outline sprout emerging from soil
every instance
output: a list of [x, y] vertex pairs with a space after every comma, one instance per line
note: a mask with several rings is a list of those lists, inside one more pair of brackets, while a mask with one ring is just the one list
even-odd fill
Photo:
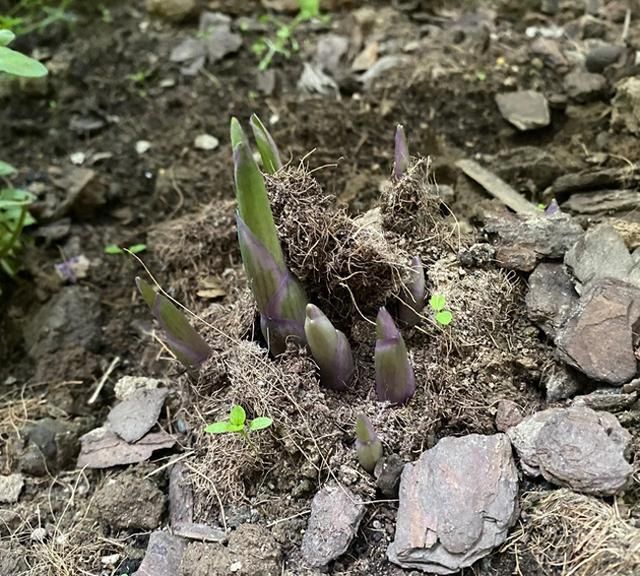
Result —
[[375, 362], [376, 392], [378, 400], [399, 404], [405, 403], [415, 394], [415, 379], [413, 369], [409, 361], [407, 350], [404, 341], [391, 316], [383, 306], [379, 311], [376, 322], [377, 328], [377, 339], [375, 349]]
[[141, 278], [136, 278], [136, 283], [139, 291], [155, 317], [164, 333], [166, 340], [166, 344], [180, 362], [189, 370], [197, 370], [211, 354], [209, 346], [190, 324], [184, 314], [165, 296], [157, 291], [149, 284]]
[[378, 461], [383, 456], [383, 447], [370, 422], [366, 415], [361, 414], [357, 416], [356, 425], [356, 447], [359, 464], [368, 472], [372, 474]]
[[304, 326], [307, 343], [320, 370], [321, 383], [326, 387], [336, 390], [345, 390], [350, 383], [354, 372], [354, 362], [350, 345], [344, 333], [336, 329], [318, 307], [309, 303], [306, 307], [306, 318]]
[[260, 154], [264, 171], [269, 174], [273, 174], [279, 170], [282, 166], [279, 152], [274, 140], [266, 128], [257, 115], [253, 114], [250, 120], [251, 126], [258, 150]]
[[277, 355], [285, 351], [287, 338], [292, 336], [304, 342], [304, 323], [307, 300], [304, 290], [286, 267], [263, 178], [253, 157], [242, 129], [236, 119], [232, 119], [231, 126], [232, 141], [236, 142], [233, 152], [236, 193], [238, 207], [237, 222], [239, 244], [246, 273], [261, 316], [261, 330], [272, 353]]
[[402, 325], [409, 327], [415, 326], [420, 320], [420, 314], [424, 306], [426, 291], [426, 281], [423, 267], [419, 256], [414, 256], [410, 263], [410, 276], [404, 287], [400, 297], [399, 319]]
[[394, 165], [393, 174], [394, 180], [399, 180], [406, 172], [409, 166], [410, 159], [406, 137], [403, 125], [398, 124], [396, 129], [395, 138]]

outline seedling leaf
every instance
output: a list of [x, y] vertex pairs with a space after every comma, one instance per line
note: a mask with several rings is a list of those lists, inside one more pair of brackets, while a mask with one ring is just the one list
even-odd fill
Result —
[[[0, 176], [7, 176], [12, 174], [16, 172], [16, 169], [12, 166], [6, 162], [0, 161]], [[2, 32], [4, 31], [0, 31], [0, 33]]]
[[128, 251], [134, 254], [140, 253], [146, 250], [147, 247], [146, 244], [140, 243], [128, 247]]
[[255, 431], [267, 428], [271, 426], [273, 422], [271, 418], [265, 417], [260, 417], [253, 419], [250, 423], [249, 427], [250, 431]]
[[210, 424], [205, 428], [205, 432], [213, 434], [217, 434], [229, 432], [229, 422], [225, 421], [221, 421]]
[[35, 78], [45, 76], [48, 72], [46, 67], [38, 61], [11, 49], [5, 46], [0, 46], [0, 72], [4, 72], [10, 74], [18, 76]]
[[442, 294], [433, 294], [429, 301], [430, 306], [434, 312], [438, 312], [442, 311], [446, 305], [446, 297]]
[[15, 34], [12, 31], [4, 29], [0, 29], [0, 46], [6, 46], [12, 42], [15, 38]]
[[453, 318], [452, 313], [448, 310], [442, 310], [437, 313], [435, 317], [436, 321], [442, 326], [448, 326], [452, 322]]
[[240, 426], [241, 428], [244, 426], [246, 419], [246, 413], [242, 406], [238, 405], [233, 405], [230, 411], [229, 420], [230, 424], [234, 426]]
[[235, 424], [227, 423], [227, 431], [230, 432], [243, 432], [244, 430], [244, 424], [240, 425], [241, 424]]
[[105, 254], [121, 254], [124, 252], [123, 251], [120, 247], [115, 244], [109, 244], [111, 245], [107, 245], [104, 249]]

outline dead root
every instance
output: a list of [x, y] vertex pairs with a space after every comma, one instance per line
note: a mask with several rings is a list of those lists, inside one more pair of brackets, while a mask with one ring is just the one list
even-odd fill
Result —
[[565, 488], [542, 493], [530, 492], [523, 496], [522, 504], [526, 522], [507, 542], [505, 549], [512, 549], [517, 558], [525, 552], [530, 554], [544, 570], [553, 569], [553, 573], [565, 576], [588, 576], [601, 575], [634, 576], [640, 573], [640, 531], [622, 518], [617, 508], [593, 497], [577, 494]]

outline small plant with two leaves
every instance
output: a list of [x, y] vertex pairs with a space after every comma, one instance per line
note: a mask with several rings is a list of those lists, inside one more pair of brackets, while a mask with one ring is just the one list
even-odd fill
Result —
[[[0, 161], [0, 267], [8, 275], [12, 277], [16, 274], [18, 266], [18, 253], [22, 245], [22, 232], [25, 226], [32, 225], [35, 221], [27, 209], [34, 199], [29, 192], [11, 186], [8, 178], [16, 172], [15, 168], [6, 162]], [[0, 78], [3, 74], [28, 78], [35, 78], [44, 76], [48, 73], [46, 67], [39, 62], [23, 54], [8, 47], [15, 37], [11, 31], [3, 29], [0, 32]]]
[[242, 406], [236, 404], [231, 407], [228, 418], [224, 420], [212, 423], [205, 428], [205, 432], [213, 434], [232, 433], [239, 433], [246, 438], [249, 433], [268, 428], [273, 424], [272, 419], [267, 417], [257, 417], [247, 422], [246, 413]]
[[446, 298], [444, 294], [436, 293], [431, 296], [429, 302], [430, 307], [434, 314], [435, 320], [439, 326], [444, 327], [450, 325], [453, 320], [453, 314], [447, 307]]
[[270, 66], [275, 56], [279, 54], [288, 59], [292, 52], [297, 52], [300, 46], [295, 38], [295, 32], [299, 25], [312, 19], [320, 16], [320, 0], [298, 0], [298, 12], [291, 22], [286, 23], [270, 16], [263, 17], [267, 23], [274, 23], [277, 27], [274, 38], [264, 37], [256, 41], [252, 46], [252, 51], [260, 58], [258, 69], [261, 71], [267, 70]]

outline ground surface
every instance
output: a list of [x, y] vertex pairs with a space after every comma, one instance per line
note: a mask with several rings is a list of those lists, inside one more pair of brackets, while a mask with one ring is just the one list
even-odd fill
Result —
[[[610, 100], [622, 66], [609, 73], [607, 87], [594, 97], [568, 99], [563, 81], [572, 63], [532, 52], [527, 26], [572, 25], [575, 61], [584, 56], [586, 38], [619, 39], [623, 29], [624, 3], [609, 2], [607, 11], [585, 23], [582, 2], [561, 2], [562, 10], [554, 16], [541, 15], [537, 2], [373, 2], [333, 2], [328, 23], [309, 25], [298, 32], [300, 51], [273, 64], [275, 87], [267, 88], [250, 47], [263, 32], [244, 30], [240, 49], [186, 77], [168, 55], [198, 28], [197, 15], [177, 25], [149, 15], [143, 2], [105, 2], [102, 10], [78, 9], [75, 25], [57, 24], [22, 39], [17, 47], [46, 59], [52, 74], [45, 84], [11, 87], [0, 112], [0, 158], [20, 169], [14, 182], [39, 195], [34, 211], [40, 225], [33, 229], [22, 272], [13, 282], [3, 278], [0, 317], [0, 475], [23, 470], [27, 481], [17, 504], [0, 504], [0, 574], [130, 574], [138, 568], [153, 529], [166, 525], [167, 462], [183, 453], [192, 472], [197, 520], [234, 527], [250, 520], [268, 527], [288, 574], [304, 574], [298, 550], [312, 495], [325, 478], [337, 477], [372, 502], [353, 546], [329, 571], [334, 574], [402, 574], [385, 560], [396, 504], [380, 498], [370, 477], [351, 478], [353, 405], [380, 419], [372, 396], [371, 327], [350, 307], [340, 326], [355, 340], [363, 368], [357, 386], [345, 397], [318, 388], [309, 359], [304, 354], [283, 360], [297, 387], [290, 397], [287, 381], [274, 383], [273, 397], [290, 422], [325, 421], [327, 428], [290, 436], [295, 448], [282, 452], [282, 445], [265, 439], [259, 461], [230, 442], [228, 458], [247, 457], [243, 473], [217, 476], [226, 510], [221, 519], [216, 488], [207, 489], [206, 466], [226, 466], [199, 432], [203, 423], [224, 415], [230, 402], [243, 400], [259, 410], [265, 401], [260, 390], [217, 389], [215, 366], [194, 386], [151, 336], [153, 321], [135, 291], [134, 279], [143, 269], [127, 256], [104, 254], [106, 244], [147, 244], [141, 256], [163, 286], [197, 312], [221, 322], [240, 343], [232, 350], [244, 375], [231, 383], [236, 386], [265, 376], [243, 347], [250, 322], [243, 314], [244, 283], [232, 220], [232, 170], [228, 133], [229, 117], [260, 113], [293, 166], [303, 157], [321, 186], [356, 216], [375, 206], [392, 170], [394, 125], [405, 124], [412, 154], [432, 157], [431, 176], [451, 190], [445, 199], [456, 219], [441, 211], [447, 228], [418, 248], [430, 267], [430, 286], [448, 292], [461, 329], [449, 340], [432, 326], [406, 336], [417, 363], [428, 375], [413, 404], [380, 430], [388, 448], [410, 461], [443, 436], [493, 432], [497, 401], [513, 400], [528, 414], [544, 406], [543, 368], [555, 362], [554, 349], [525, 315], [526, 275], [492, 265], [481, 271], [459, 272], [457, 249], [483, 237], [478, 224], [485, 210], [499, 205], [460, 173], [454, 163], [461, 158], [478, 158], [534, 203], [551, 201], [549, 187], [558, 176], [590, 167], [624, 168], [636, 159], [637, 137], [610, 125]], [[114, 382], [125, 375], [158, 377], [173, 391], [159, 419], [161, 428], [178, 436], [180, 446], [154, 455], [151, 462], [99, 471], [75, 469], [75, 443], [66, 451], [60, 436], [76, 437], [101, 424], [114, 401]], [[380, 52], [405, 59], [364, 86], [342, 65], [335, 70], [337, 93], [304, 95], [297, 85], [305, 63], [313, 60], [316, 46], [330, 31], [352, 37], [348, 61], [375, 39]], [[511, 544], [466, 572], [470, 574], [569, 574], [550, 552], [541, 567], [526, 547], [526, 528], [514, 527]], [[502, 118], [494, 95], [516, 88], [542, 90], [552, 103], [549, 127], [521, 133]], [[65, 429], [48, 433], [56, 447], [46, 464], [27, 462], [23, 445], [32, 425], [49, 417]], [[73, 289], [56, 275], [54, 264], [83, 254], [91, 265]], [[270, 12], [258, 2], [238, 3], [221, 0], [208, 5], [235, 18]], [[640, 519], [637, 486], [619, 503], [629, 517]], [[628, 42], [640, 39], [640, 10], [633, 6]], [[196, 149], [194, 139], [204, 133], [220, 139], [214, 150]], [[576, 216], [585, 225], [619, 214], [597, 211]], [[136, 500], [108, 488], [113, 481], [141, 492]], [[217, 570], [205, 551], [192, 549], [188, 557]], [[86, 403], [107, 371], [108, 376], [96, 402]], [[639, 421], [637, 405], [626, 420], [633, 434]], [[623, 215], [628, 223], [639, 221], [633, 207]], [[313, 287], [313, 296], [328, 299], [323, 287]], [[55, 326], [47, 337], [38, 332], [41, 325]], [[135, 150], [141, 140], [151, 144], [143, 154]], [[287, 401], [300, 413], [287, 415]]]

